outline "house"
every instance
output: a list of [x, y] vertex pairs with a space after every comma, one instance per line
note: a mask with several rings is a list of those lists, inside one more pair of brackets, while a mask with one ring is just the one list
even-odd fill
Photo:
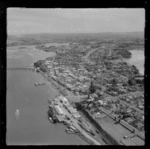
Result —
[[125, 121], [129, 123], [133, 121], [133, 119], [129, 117], [124, 119], [126, 120]]
[[50, 69], [51, 67], [52, 69], [52, 65], [51, 65], [46, 66]]
[[144, 109], [144, 106], [143, 105], [139, 105], [138, 108], [142, 110]]
[[98, 100], [98, 104], [99, 102], [102, 106], [103, 105], [103, 101], [102, 100]]
[[45, 63], [46, 65], [51, 63], [51, 61], [46, 61]]

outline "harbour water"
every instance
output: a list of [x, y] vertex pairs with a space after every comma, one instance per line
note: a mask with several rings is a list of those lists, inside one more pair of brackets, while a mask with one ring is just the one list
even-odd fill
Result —
[[130, 59], [126, 59], [125, 61], [130, 64], [133, 65], [135, 65], [139, 71], [140, 73], [140, 74], [144, 75], [144, 50], [131, 50], [130, 53], [131, 51], [132, 55]]
[[[14, 71], [8, 70], [7, 73], [7, 112], [6, 110], [7, 116], [7, 126], [6, 141], [8, 145], [79, 145], [83, 145], [88, 144], [77, 136], [72, 134], [67, 134], [65, 131], [66, 127], [61, 124], [52, 124], [48, 119], [47, 113], [48, 109], [48, 98], [54, 98], [57, 94], [56, 90], [49, 85], [38, 86], [38, 87], [34, 86], [34, 82], [44, 82], [43, 77], [38, 74], [31, 71]], [[27, 48], [23, 49], [19, 49], [19, 47], [9, 47], [7, 50], [7, 67], [23, 67], [28, 65], [32, 65], [36, 60], [43, 59], [54, 54], [52, 53], [40, 52], [32, 46], [28, 46]]]

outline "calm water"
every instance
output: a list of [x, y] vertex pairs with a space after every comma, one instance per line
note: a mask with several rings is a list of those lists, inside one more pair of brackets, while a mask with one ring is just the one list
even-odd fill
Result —
[[132, 65], [135, 65], [139, 70], [140, 74], [144, 75], [144, 60], [145, 62], [144, 57], [144, 50], [131, 50], [130, 52], [132, 53], [132, 57], [128, 60], [125, 60], [126, 62]]
[[[51, 144], [62, 145], [60, 144], [69, 145], [73, 144], [75, 145], [84, 144], [88, 144], [78, 137], [78, 136], [65, 133], [65, 127], [61, 124], [57, 124], [55, 125], [50, 122], [47, 117], [48, 104], [47, 100], [56, 96], [57, 92], [50, 86], [43, 86], [35, 87], [34, 84], [36, 82], [42, 82], [43, 78], [38, 74], [33, 72], [25, 71], [13, 71], [9, 70], [7, 73], [7, 135], [7, 144], [36, 144], [40, 144], [44, 145]], [[18, 49], [18, 47], [9, 47], [7, 51], [7, 63], [8, 67], [20, 67], [30, 65], [35, 61], [39, 59], [43, 59], [47, 57], [48, 53], [38, 51], [34, 49], [35, 48], [31, 46], [26, 49]], [[16, 110], [19, 110], [19, 115], [16, 115]], [[54, 53], [49, 53], [52, 55]]]

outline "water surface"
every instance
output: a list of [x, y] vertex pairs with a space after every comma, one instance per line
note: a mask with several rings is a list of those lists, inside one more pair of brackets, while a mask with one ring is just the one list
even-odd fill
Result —
[[138, 69], [140, 73], [140, 74], [144, 75], [144, 50], [131, 50], [130, 52], [132, 53], [132, 57], [130, 59], [126, 60], [125, 61], [130, 64], [133, 65], [135, 65]]
[[[6, 140], [7, 144], [20, 145], [56, 145], [62, 145], [60, 144], [69, 145], [73, 144], [75, 145], [84, 144], [88, 144], [75, 135], [68, 134], [64, 131], [66, 127], [61, 124], [53, 124], [49, 121], [47, 116], [48, 104], [47, 100], [50, 98], [54, 98], [57, 94], [57, 91], [51, 86], [46, 85], [44, 86], [35, 87], [33, 83], [40, 82], [44, 82], [43, 78], [38, 74], [30, 71], [13, 71], [9, 70], [7, 73], [7, 129]], [[32, 64], [35, 60], [42, 59], [46, 58], [46, 56], [50, 56], [51, 52], [49, 55], [34, 49], [32, 50], [33, 46], [30, 46], [25, 49], [20, 49], [17, 47], [9, 48], [7, 51], [7, 67], [23, 67]], [[19, 110], [19, 115], [15, 115], [17, 110]]]

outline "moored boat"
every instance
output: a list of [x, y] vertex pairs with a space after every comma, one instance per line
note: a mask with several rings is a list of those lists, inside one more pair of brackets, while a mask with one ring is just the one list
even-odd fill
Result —
[[66, 128], [68, 129], [64, 130], [67, 131], [65, 132], [71, 134], [75, 132], [71, 129]]
[[20, 115], [19, 114], [19, 109], [17, 109], [15, 113], [16, 118], [19, 119]]
[[54, 122], [51, 117], [48, 117], [49, 121], [50, 120], [53, 124]]
[[38, 84], [36, 83], [33, 84], [36, 86], [38, 86]]

